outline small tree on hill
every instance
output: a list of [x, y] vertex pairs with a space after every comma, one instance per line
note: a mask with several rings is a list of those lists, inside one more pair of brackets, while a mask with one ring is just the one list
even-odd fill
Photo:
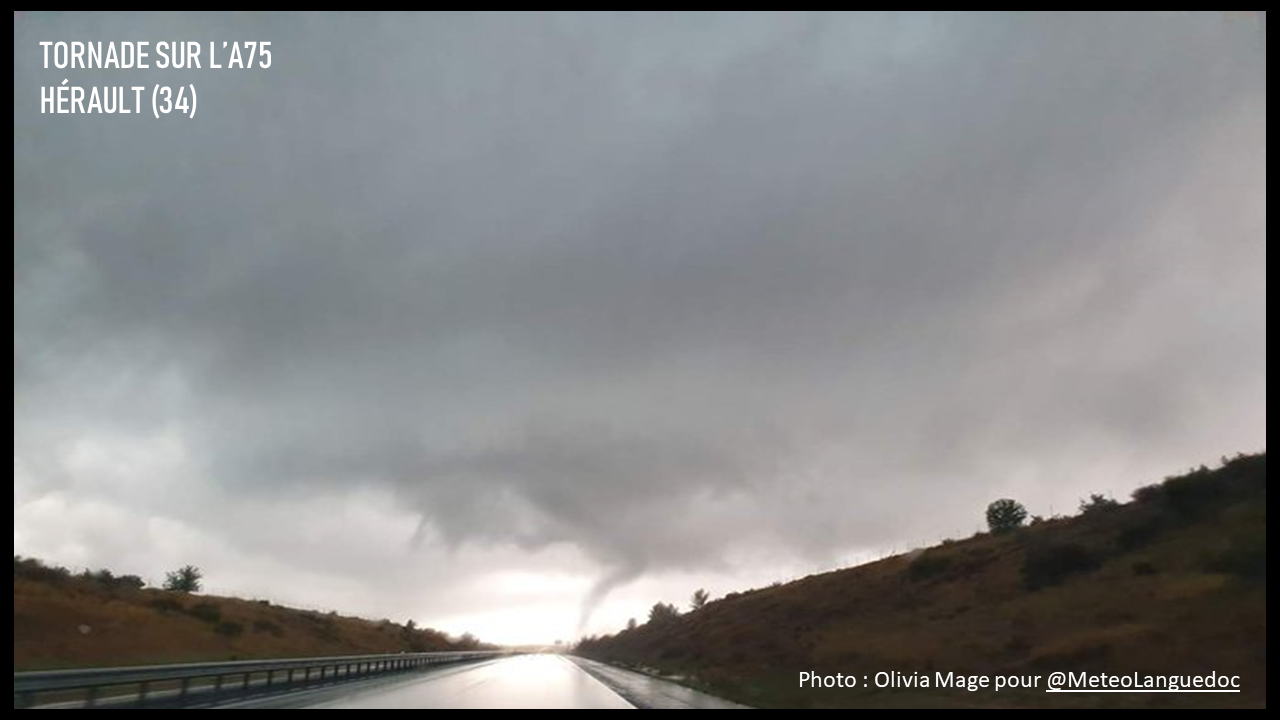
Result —
[[163, 589], [170, 591], [188, 593], [198, 592], [201, 588], [202, 573], [196, 566], [188, 565], [174, 571], [167, 573]]
[[994, 501], [987, 507], [986, 518], [989, 529], [994, 534], [1002, 534], [1011, 532], [1021, 526], [1026, 519], [1028, 513], [1024, 506], [1014, 500], [1005, 498]]
[[139, 576], [131, 574], [115, 577], [115, 582], [116, 586], [134, 589], [142, 589], [146, 584], [144, 580]]
[[649, 615], [649, 622], [652, 624], [658, 624], [670, 621], [680, 616], [679, 611], [673, 604], [658, 602], [651, 609]]
[[1086, 514], [1110, 510], [1120, 506], [1117, 501], [1100, 494], [1091, 494], [1088, 500], [1081, 500], [1079, 507], [1080, 514]]
[[693, 593], [691, 600], [691, 608], [694, 610], [698, 610], [705, 606], [709, 599], [709, 593], [704, 589], [699, 589]]

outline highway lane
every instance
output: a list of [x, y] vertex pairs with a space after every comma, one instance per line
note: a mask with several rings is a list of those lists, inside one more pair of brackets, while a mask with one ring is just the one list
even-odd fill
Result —
[[615, 667], [583, 658], [574, 657], [574, 663], [636, 706], [647, 709], [744, 709], [744, 706], [694, 690], [670, 681]]
[[545, 708], [616, 709], [633, 708], [631, 704], [566, 658], [551, 653], [508, 657], [497, 660], [438, 670], [414, 678], [363, 688], [351, 688], [347, 695], [310, 705], [315, 708], [356, 709], [457, 708], [464, 709], [503, 708]]

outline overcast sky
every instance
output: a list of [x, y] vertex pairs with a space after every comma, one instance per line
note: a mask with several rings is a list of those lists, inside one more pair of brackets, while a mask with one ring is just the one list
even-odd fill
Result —
[[[520, 642], [570, 639], [580, 630], [614, 630], [659, 599], [683, 605], [698, 586], [719, 595], [974, 533], [990, 500], [1013, 496], [1037, 514], [1068, 513], [1091, 491], [1126, 499], [1131, 489], [1223, 455], [1266, 448], [1266, 20], [1248, 13], [1194, 15], [736, 15], [14, 16], [14, 553], [149, 577], [190, 562], [205, 570], [207, 589]], [[274, 61], [268, 70], [44, 70], [40, 41], [271, 41]], [[108, 115], [40, 115], [40, 86], [196, 85], [196, 118]]]

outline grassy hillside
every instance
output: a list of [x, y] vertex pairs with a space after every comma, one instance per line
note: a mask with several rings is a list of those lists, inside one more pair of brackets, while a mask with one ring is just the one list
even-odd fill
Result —
[[74, 577], [63, 569], [48, 567], [35, 560], [15, 557], [14, 572], [14, 671], [76, 667], [352, 654], [476, 649], [475, 641], [455, 641], [437, 631], [284, 607], [266, 602], [137, 588], [126, 578], [112, 578], [109, 573]]
[[[1075, 517], [1040, 521], [999, 536], [986, 534], [844, 570], [811, 576], [788, 584], [731, 595], [684, 615], [582, 643], [579, 654], [676, 676], [734, 700], [763, 707], [970, 706], [1184, 707], [1266, 706], [1266, 454], [1231, 459], [1215, 470], [1204, 468], [1137, 491], [1129, 504], [1099, 503]], [[867, 688], [861, 679], [883, 671], [1046, 675], [1054, 670], [1153, 674], [1224, 673], [1242, 676], [1242, 694], [1052, 694], [1016, 691]], [[798, 688], [800, 671], [855, 674], [860, 687], [822, 690]]]

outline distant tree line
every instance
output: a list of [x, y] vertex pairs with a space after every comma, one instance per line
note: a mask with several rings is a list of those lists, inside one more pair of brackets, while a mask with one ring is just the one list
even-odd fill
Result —
[[[23, 578], [46, 583], [59, 583], [73, 578], [94, 583], [110, 589], [137, 590], [144, 589], [148, 585], [140, 576], [133, 574], [116, 575], [111, 570], [104, 568], [96, 570], [86, 569], [77, 574], [65, 567], [46, 563], [38, 559], [14, 555], [14, 578]], [[192, 565], [187, 565], [168, 573], [162, 587], [166, 591], [186, 593], [199, 592], [202, 587], [203, 571]]]
[[86, 569], [77, 574], [65, 567], [47, 564], [36, 558], [31, 558], [14, 555], [14, 576], [45, 583], [58, 583], [73, 578], [96, 583], [106, 588], [132, 590], [144, 588], [147, 584], [141, 577], [133, 574], [117, 575], [107, 569], [92, 570]]

